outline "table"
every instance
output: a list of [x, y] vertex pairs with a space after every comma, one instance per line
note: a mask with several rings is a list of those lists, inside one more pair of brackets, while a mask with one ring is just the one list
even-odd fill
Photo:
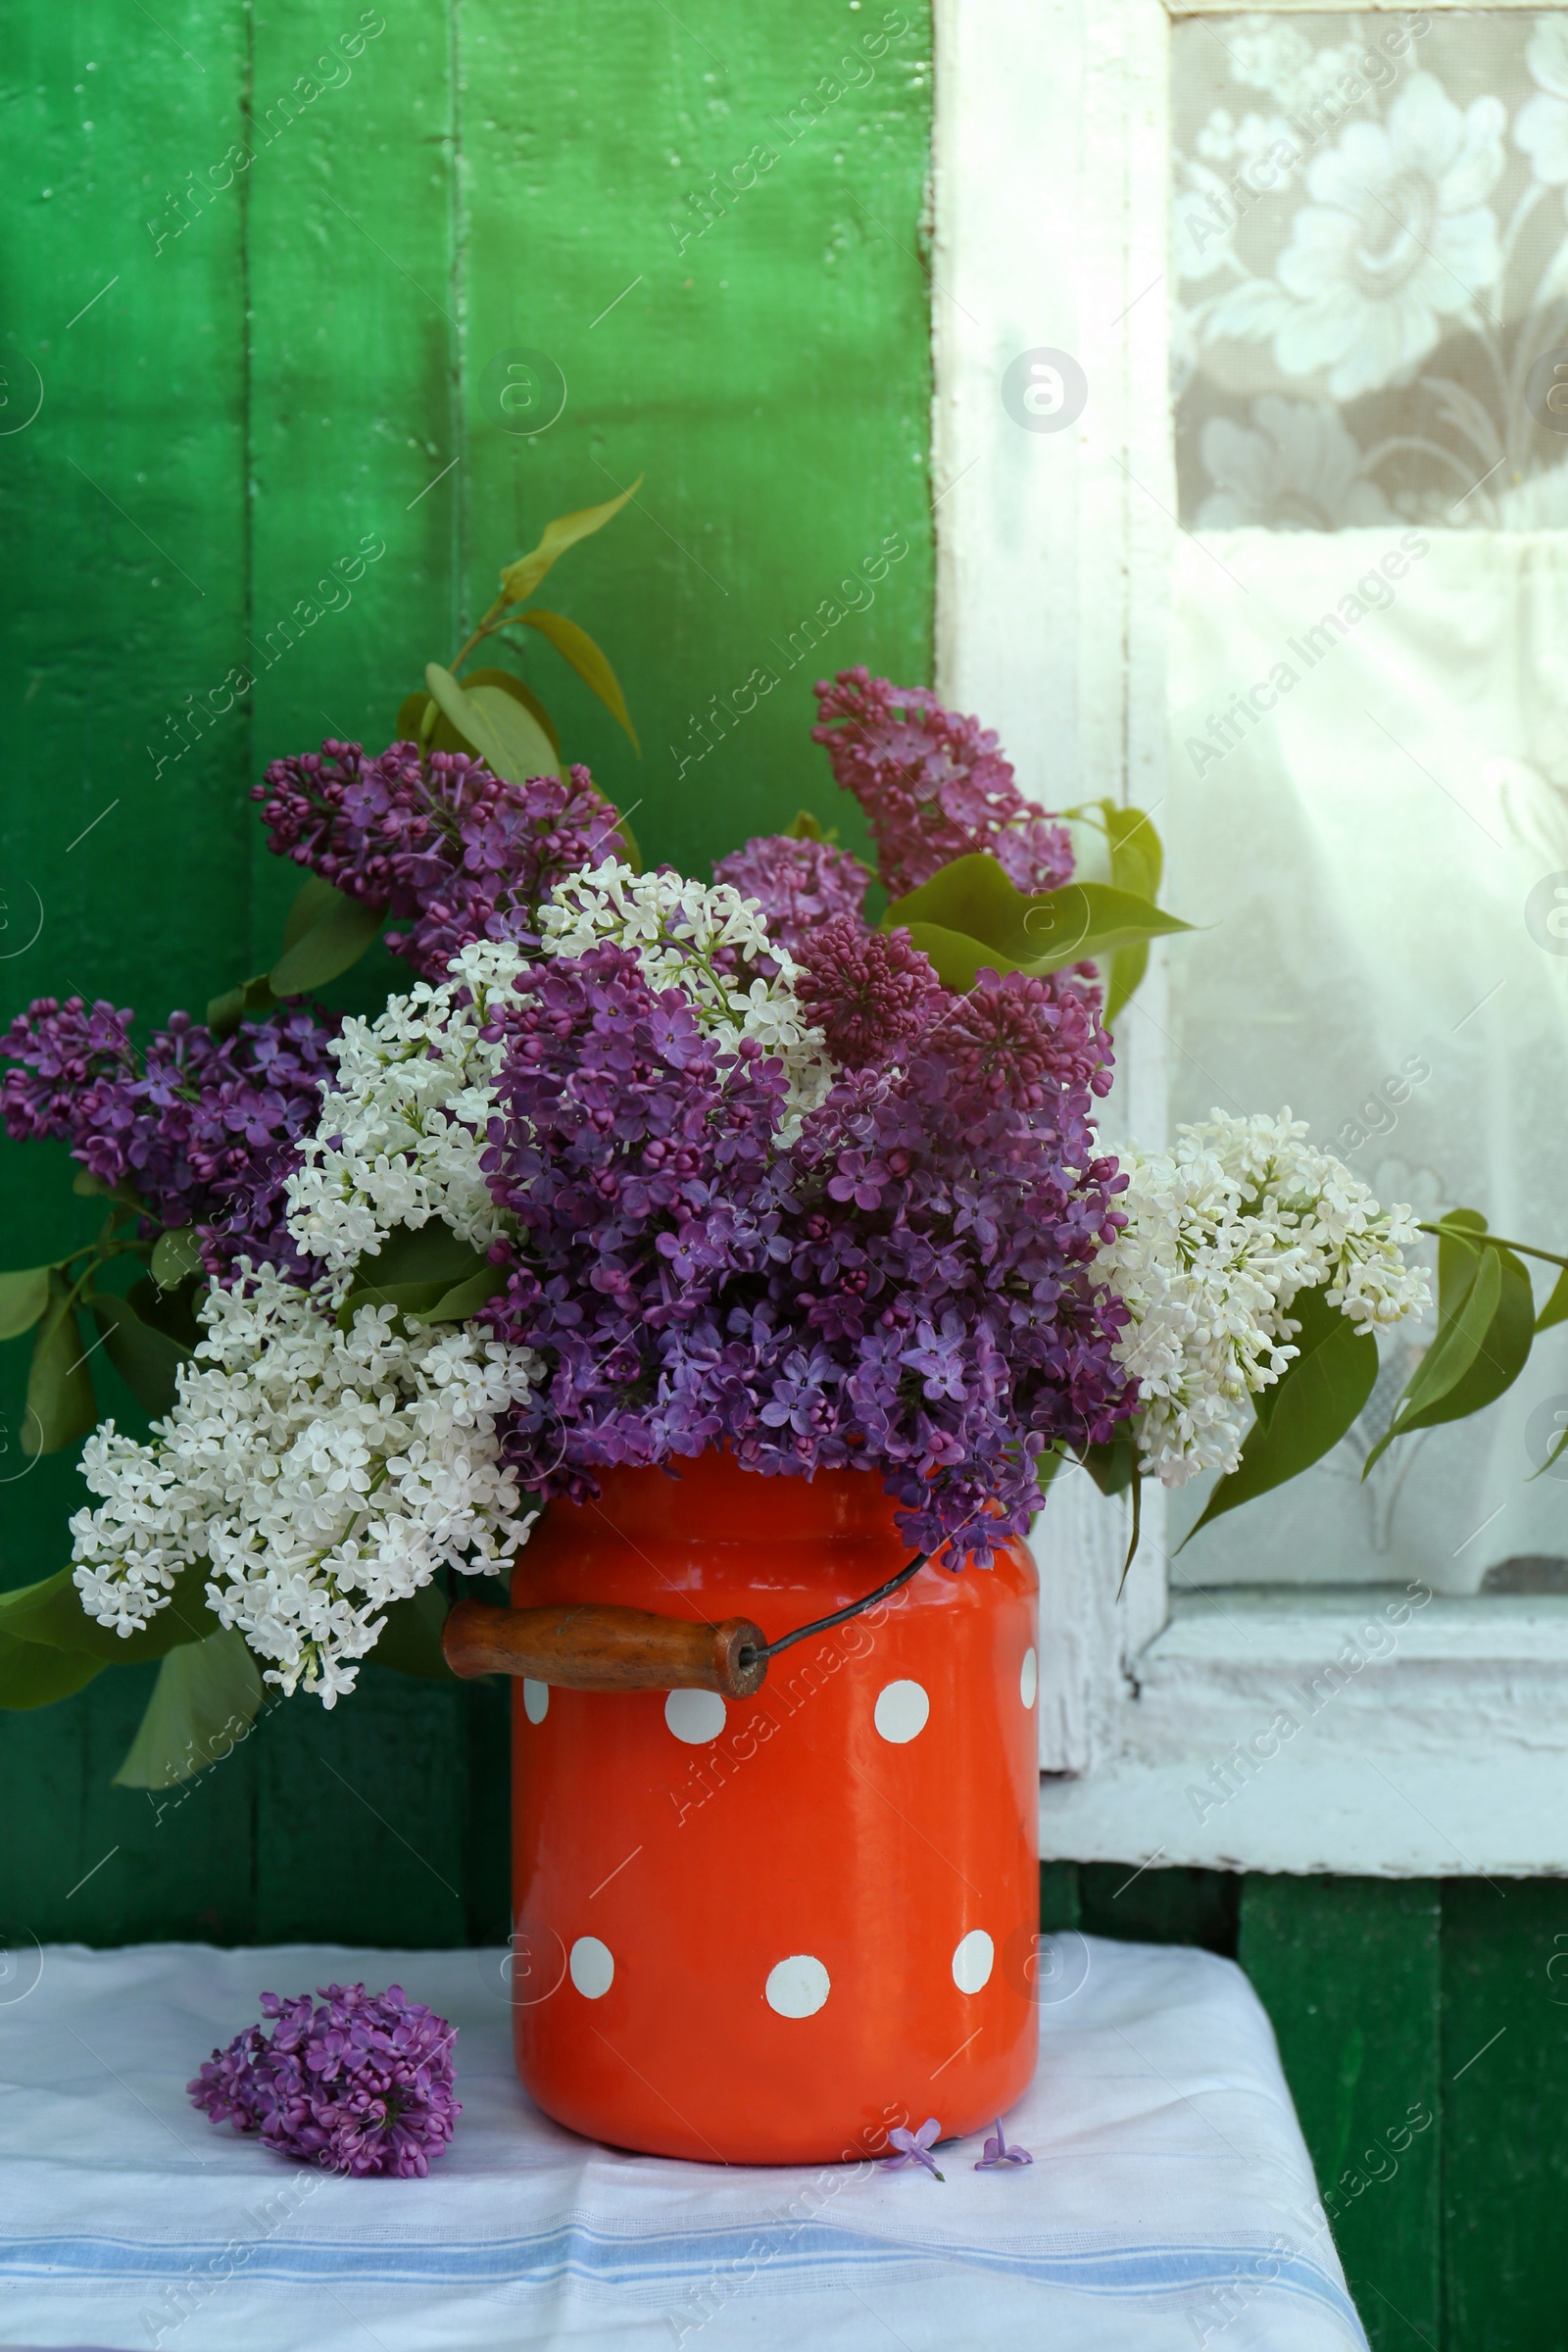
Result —
[[[493, 1951], [394, 1952], [299, 1946], [234, 1950], [172, 1944], [19, 1952], [0, 1987], [0, 2341], [12, 2346], [107, 2347], [113, 2352], [445, 2352], [445, 2347], [572, 2347], [574, 2352], [944, 2352], [1049, 2345], [1053, 2352], [1321, 2352], [1366, 2342], [1346, 2290], [1265, 2015], [1238, 1968], [1205, 1952], [1063, 1936], [1041, 1976], [1041, 2070], [1005, 2131], [1033, 2152], [1032, 2168], [974, 2172], [981, 2139], [942, 2148], [943, 2185], [916, 2168], [725, 2169], [626, 2155], [574, 2137], [534, 2110], [512, 2073], [505, 1956]], [[424, 2180], [347, 2180], [289, 2164], [192, 2110], [183, 2087], [201, 2060], [258, 2015], [258, 1994], [364, 1979], [375, 1990], [394, 1981], [456, 2024], [461, 2120], [453, 2145]]]

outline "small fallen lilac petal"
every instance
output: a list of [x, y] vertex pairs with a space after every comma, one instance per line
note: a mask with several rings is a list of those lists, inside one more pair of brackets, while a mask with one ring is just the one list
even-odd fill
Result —
[[891, 2169], [898, 2169], [912, 2161], [924, 2167], [941, 2182], [946, 2179], [928, 2152], [940, 2134], [940, 2121], [932, 2116], [922, 2125], [917, 2132], [910, 2132], [906, 2127], [893, 2127], [888, 2133], [889, 2139], [901, 2152], [882, 2161]]
[[975, 2163], [973, 2169], [993, 2169], [1004, 2163], [1032, 2165], [1032, 2156], [1028, 2150], [1016, 2145], [1008, 2147], [1004, 2139], [1002, 2123], [999, 2118], [995, 2136], [988, 2136], [985, 2142], [983, 2157]]

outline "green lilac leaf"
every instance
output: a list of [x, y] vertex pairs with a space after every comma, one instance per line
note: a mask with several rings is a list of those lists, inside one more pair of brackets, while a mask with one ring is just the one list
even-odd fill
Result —
[[377, 1252], [365, 1252], [355, 1265], [352, 1288], [372, 1291], [384, 1283], [443, 1279], [450, 1284], [466, 1278], [488, 1260], [436, 1217], [418, 1228], [400, 1226], [389, 1231]]
[[49, 1298], [50, 1270], [47, 1266], [0, 1273], [0, 1340], [16, 1337], [32, 1327], [43, 1314]]
[[1559, 1274], [1548, 1298], [1536, 1319], [1536, 1329], [1539, 1333], [1568, 1319], [1568, 1267]]
[[1300, 1328], [1293, 1344], [1299, 1350], [1278, 1382], [1259, 1394], [1257, 1404], [1269, 1399], [1266, 1419], [1261, 1410], [1244, 1445], [1237, 1469], [1219, 1481], [1184, 1543], [1218, 1516], [1274, 1489], [1315, 1464], [1347, 1434], [1370, 1398], [1378, 1374], [1376, 1340], [1353, 1325], [1316, 1290], [1297, 1295], [1288, 1311]]
[[1138, 1473], [1138, 1450], [1135, 1437], [1130, 1426], [1123, 1424], [1109, 1442], [1088, 1446], [1081, 1457], [1082, 1463], [1102, 1494], [1112, 1496], [1128, 1491]]
[[422, 690], [405, 698], [398, 710], [393, 741], [413, 743], [423, 752], [431, 748], [428, 739], [439, 717], [439, 708], [426, 691]]
[[906, 927], [933, 960], [946, 986], [959, 991], [971, 988], [979, 968], [1043, 974], [1160, 936], [1193, 928], [1140, 896], [1101, 883], [1071, 883], [1056, 891], [1031, 896], [1018, 892], [994, 857], [976, 853], [954, 860], [917, 890], [891, 904], [883, 919], [883, 929]]
[[504, 780], [519, 787], [534, 777], [561, 775], [561, 754], [529, 710], [508, 691], [494, 685], [471, 682], [466, 690], [469, 702], [487, 731], [486, 764]]
[[128, 1299], [97, 1293], [89, 1302], [109, 1358], [144, 1410], [157, 1418], [171, 1411], [177, 1399], [176, 1369], [191, 1358], [191, 1350], [165, 1332], [143, 1322]]
[[480, 1269], [462, 1282], [445, 1290], [426, 1310], [407, 1310], [411, 1321], [422, 1324], [466, 1321], [506, 1289], [508, 1277], [505, 1270], [486, 1261]]
[[257, 1663], [238, 1629], [223, 1629], [167, 1653], [134, 1740], [113, 1782], [118, 1787], [159, 1789], [178, 1785], [228, 1754], [259, 1713], [265, 1692]]
[[204, 1271], [199, 1241], [194, 1226], [186, 1226], [166, 1228], [155, 1245], [150, 1262], [152, 1280], [162, 1290], [174, 1290], [193, 1275]]
[[96, 1425], [97, 1411], [85, 1344], [72, 1302], [71, 1287], [57, 1270], [50, 1273], [48, 1303], [35, 1339], [26, 1394], [26, 1413], [21, 1441], [23, 1452], [31, 1456], [60, 1450], [87, 1433]]
[[74, 1653], [22, 1641], [0, 1633], [0, 1708], [9, 1711], [27, 1710], [49, 1705], [74, 1694], [102, 1671], [104, 1661], [84, 1653]]
[[305, 880], [291, 902], [284, 925], [282, 948], [285, 953], [328, 916], [340, 895], [335, 886], [321, 876], [313, 873]]
[[449, 1604], [441, 1586], [430, 1583], [409, 1596], [386, 1607], [384, 1627], [367, 1662], [416, 1677], [451, 1682], [456, 1680], [441, 1648], [441, 1634]]
[[143, 1213], [151, 1213], [137, 1189], [123, 1177], [111, 1186], [84, 1167], [79, 1167], [73, 1178], [73, 1193], [81, 1198], [101, 1198], [117, 1200]]
[[536, 548], [501, 571], [501, 585], [509, 602], [524, 603], [560, 557], [583, 538], [600, 530], [619, 513], [641, 486], [643, 478], [640, 474], [630, 487], [612, 500], [552, 519], [547, 525]]
[[161, 1290], [148, 1276], [137, 1279], [125, 1294], [131, 1309], [144, 1325], [167, 1335], [188, 1352], [193, 1352], [204, 1334], [195, 1312], [197, 1303], [205, 1295], [209, 1282], [204, 1270], [192, 1275], [174, 1289]]
[[1478, 1211], [1458, 1211], [1444, 1218], [1439, 1252], [1439, 1328], [1433, 1344], [1407, 1384], [1393, 1423], [1367, 1459], [1367, 1472], [1396, 1437], [1467, 1416], [1485, 1408], [1512, 1385], [1528, 1358], [1535, 1330], [1534, 1302], [1528, 1272], [1515, 1253], [1486, 1236]]
[[385, 918], [385, 908], [369, 906], [329, 886], [331, 901], [322, 903], [316, 921], [285, 950], [268, 977], [276, 998], [295, 997], [327, 984], [358, 961], [378, 936]]
[[477, 687], [494, 688], [510, 697], [530, 713], [553, 748], [558, 763], [561, 756], [560, 736], [554, 720], [544, 704], [519, 676], [506, 669], [490, 666], [469, 671], [463, 682], [466, 692]]
[[455, 1289], [482, 1276], [488, 1277], [493, 1289], [503, 1287], [497, 1271], [488, 1258], [453, 1234], [445, 1224], [433, 1219], [420, 1229], [396, 1228], [386, 1239], [378, 1252], [362, 1256], [355, 1268], [349, 1291], [337, 1312], [338, 1328], [349, 1329], [357, 1312], [366, 1305], [391, 1304], [402, 1313], [428, 1317]]
[[246, 1014], [263, 1015], [275, 1007], [277, 1001], [268, 974], [253, 975], [238, 986], [209, 1000], [206, 1016], [208, 1028], [220, 1039], [232, 1035]]
[[211, 1572], [205, 1559], [190, 1564], [179, 1573], [167, 1603], [155, 1613], [145, 1630], [122, 1637], [111, 1626], [103, 1626], [86, 1614], [70, 1565], [40, 1582], [0, 1594], [0, 1636], [64, 1650], [90, 1654], [104, 1664], [131, 1665], [162, 1656], [174, 1647], [204, 1639], [215, 1630], [217, 1621], [205, 1604], [205, 1588]]
[[609, 660], [592, 637], [568, 616], [534, 607], [516, 616], [517, 624], [535, 629], [553, 645], [624, 730], [640, 757], [640, 746], [620, 687]]

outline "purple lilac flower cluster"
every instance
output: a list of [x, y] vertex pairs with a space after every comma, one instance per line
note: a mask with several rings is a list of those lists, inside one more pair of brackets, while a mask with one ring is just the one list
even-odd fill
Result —
[[732, 885], [745, 896], [759, 901], [770, 935], [791, 955], [801, 958], [821, 923], [847, 917], [861, 931], [865, 928], [861, 910], [872, 876], [855, 856], [825, 841], [777, 835], [756, 837], [713, 864], [714, 883]]
[[791, 1152], [788, 1270], [775, 1276], [771, 1294], [800, 1333], [806, 1359], [787, 1420], [803, 1456], [841, 1460], [833, 1440], [848, 1427], [903, 1505], [900, 1528], [923, 1551], [958, 1537], [980, 1566], [990, 1561], [990, 1536], [1024, 1533], [1041, 1500], [1035, 1463], [1053, 1441], [1104, 1442], [1133, 1399], [1111, 1353], [1126, 1311], [1087, 1271], [1124, 1220], [1115, 1202], [1127, 1180], [1096, 1148], [1091, 1103], [1110, 1086], [1109, 1053], [1093, 1002], [1022, 975], [986, 973], [924, 1033], [905, 1064], [847, 1071]]
[[477, 938], [533, 943], [536, 908], [561, 877], [623, 853], [617, 810], [598, 793], [585, 766], [572, 765], [566, 781], [549, 774], [513, 786], [465, 755], [435, 751], [424, 773], [416, 744], [396, 743], [371, 760], [359, 744], [328, 738], [318, 753], [274, 760], [251, 796], [262, 803], [272, 850], [317, 873], [349, 896], [387, 909], [389, 921], [411, 926], [386, 942], [423, 977], [440, 982], [454, 954]]
[[[770, 1475], [855, 1466], [881, 1473], [910, 1544], [989, 1562], [996, 1538], [1024, 1531], [1040, 1499], [1035, 1459], [1054, 1439], [1104, 1440], [1130, 1399], [1110, 1351], [1125, 1313], [1087, 1269], [1120, 1223], [1116, 1163], [1097, 1154], [1090, 1108], [1109, 1087], [1109, 1050], [1091, 999], [1017, 975], [985, 974], [965, 999], [950, 999], [905, 936], [866, 945], [855, 1051], [880, 1056], [844, 1072], [789, 1149], [779, 1141], [783, 1073], [751, 1040], [729, 1054], [703, 1034], [680, 991], [654, 992], [630, 952], [612, 947], [520, 975], [491, 1033], [507, 1046], [484, 1166], [495, 1198], [515, 1215], [522, 1243], [505, 1293], [484, 1315], [502, 1339], [541, 1350], [551, 1372], [506, 1442], [522, 1483], [542, 1494], [594, 1494], [597, 1465], [646, 1464], [726, 1444], [744, 1466]], [[846, 969], [856, 935], [841, 917], [828, 989]]]
[[820, 719], [811, 737], [826, 748], [836, 781], [862, 803], [876, 842], [880, 876], [895, 899], [918, 887], [952, 859], [976, 851], [994, 855], [1017, 889], [1030, 894], [1054, 890], [1072, 877], [1073, 861], [1069, 836], [1022, 798], [994, 732], [945, 709], [928, 689], [898, 687], [858, 665], [815, 685]]
[[453, 2094], [455, 2030], [423, 2004], [410, 2001], [398, 1984], [374, 1996], [363, 1985], [318, 1987], [319, 2007], [308, 1992], [290, 2000], [263, 1992], [263, 2016], [275, 2021], [271, 2037], [253, 2025], [205, 2064], [187, 2087], [193, 2101], [216, 2124], [229, 2122], [242, 2133], [257, 2133], [272, 2151], [351, 2176], [423, 2177], [450, 2140], [461, 2106]]
[[107, 1186], [129, 1181], [160, 1224], [196, 1226], [210, 1273], [223, 1274], [240, 1254], [278, 1265], [291, 1280], [308, 1281], [316, 1268], [300, 1256], [284, 1225], [284, 1180], [295, 1163], [295, 1144], [319, 1118], [322, 1087], [336, 1082], [327, 1048], [341, 1023], [295, 1008], [241, 1027], [223, 1040], [177, 1010], [139, 1054], [130, 1040], [131, 1012], [107, 1003], [40, 998], [0, 1038], [0, 1054], [14, 1064], [0, 1084], [0, 1115], [11, 1138], [55, 1137], [69, 1141], [74, 1157]]
[[584, 1469], [607, 1462], [652, 1463], [672, 1452], [694, 1455], [725, 1432], [707, 1395], [709, 1366], [721, 1348], [722, 1299], [736, 1279], [763, 1280], [781, 1223], [771, 1146], [786, 1091], [780, 1067], [748, 1039], [730, 1055], [704, 1035], [682, 991], [652, 989], [633, 952], [611, 945], [522, 973], [493, 1032], [508, 1043], [483, 1164], [495, 1199], [515, 1212], [525, 1254], [513, 1264], [507, 1294], [484, 1315], [500, 1335], [547, 1350], [552, 1376], [514, 1419], [506, 1450], [527, 1484], [583, 1497], [598, 1491]]

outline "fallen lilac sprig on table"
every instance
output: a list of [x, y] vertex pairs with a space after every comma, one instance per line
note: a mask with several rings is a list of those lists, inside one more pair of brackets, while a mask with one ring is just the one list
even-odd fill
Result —
[[1029, 2151], [1016, 2144], [1010, 2147], [1004, 2141], [1002, 2121], [998, 2119], [995, 2135], [986, 2138], [983, 2157], [975, 2162], [973, 2169], [994, 2169], [1004, 2164], [1031, 2165], [1033, 2160]]
[[398, 1984], [371, 1996], [362, 1984], [319, 1988], [320, 2008], [306, 1993], [289, 2000], [265, 1991], [260, 1998], [264, 2017], [277, 2020], [270, 2041], [259, 2025], [250, 2027], [205, 2064], [187, 2087], [194, 2102], [216, 2124], [229, 2121], [240, 2132], [257, 2133], [275, 2152], [352, 2176], [423, 2177], [450, 2140], [461, 2106], [452, 2094], [455, 2030], [425, 2005], [409, 2001]]
[[893, 2127], [887, 2136], [900, 2153], [882, 2160], [889, 2169], [900, 2169], [910, 2161], [921, 2165], [941, 2182], [945, 2178], [928, 2151], [940, 2134], [940, 2122], [932, 2116], [913, 2133], [905, 2127]]

